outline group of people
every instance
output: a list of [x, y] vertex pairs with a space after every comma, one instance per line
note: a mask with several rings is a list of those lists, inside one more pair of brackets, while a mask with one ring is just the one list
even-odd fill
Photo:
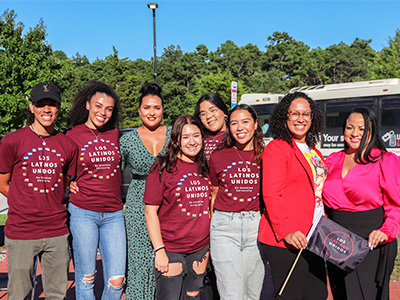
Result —
[[344, 121], [343, 130], [345, 149], [329, 156], [326, 161], [315, 147], [324, 129], [324, 121], [319, 106], [303, 92], [294, 92], [286, 95], [276, 107], [271, 117], [269, 130], [274, 140], [269, 143], [264, 150], [262, 158], [262, 194], [266, 209], [260, 223], [259, 238], [261, 250], [270, 263], [274, 288], [280, 299], [326, 299], [328, 295], [327, 288], [327, 276], [324, 259], [308, 251], [302, 251], [285, 287], [285, 283], [289, 272], [300, 251], [307, 246], [307, 234], [312, 226], [325, 214], [334, 221], [369, 241], [370, 251], [354, 272], [347, 273], [327, 261], [329, 281], [334, 299], [389, 299], [389, 281], [397, 251], [397, 238], [400, 227], [400, 174], [396, 171], [400, 164], [400, 158], [386, 150], [380, 136], [376, 117], [371, 109], [364, 107], [356, 107], [350, 111]]
[[[171, 128], [163, 125], [163, 99], [160, 86], [146, 83], [140, 91], [138, 112], [142, 122], [141, 126], [119, 138], [118, 126], [121, 110], [119, 97], [110, 86], [100, 82], [91, 82], [77, 93], [68, 120], [69, 130], [64, 134], [55, 130], [54, 125], [61, 103], [60, 92], [55, 85], [43, 81], [32, 88], [27, 126], [4, 137], [0, 143], [0, 192], [7, 197], [10, 208], [5, 230], [9, 269], [8, 299], [29, 299], [33, 286], [34, 257], [39, 256], [42, 265], [44, 292], [49, 299], [63, 299], [66, 293], [69, 258], [68, 237], [71, 232], [77, 299], [94, 299], [93, 289], [96, 276], [96, 256], [99, 249], [103, 262], [104, 286], [102, 299], [120, 299], [125, 290], [125, 299], [200, 299], [200, 291], [208, 281], [211, 290], [205, 292], [207, 299], [260, 299], [266, 266], [271, 267], [273, 286], [276, 294], [285, 286], [278, 299], [327, 299], [327, 277], [325, 260], [308, 251], [303, 251], [287, 283], [287, 275], [298, 254], [307, 244], [307, 233], [320, 216], [325, 215], [368, 240], [371, 251], [355, 271], [348, 274], [327, 262], [330, 285], [335, 299], [388, 299], [389, 280], [397, 250], [396, 240], [400, 227], [400, 176], [396, 171], [400, 166], [400, 158], [386, 150], [380, 137], [374, 113], [369, 108], [357, 107], [350, 112], [343, 126], [345, 149], [325, 159], [315, 147], [324, 128], [323, 117], [318, 105], [303, 92], [288, 93], [277, 105], [270, 119], [268, 132], [274, 139], [264, 148], [262, 128], [256, 112], [249, 105], [239, 104], [229, 112], [221, 97], [214, 93], [205, 94], [197, 102], [194, 115], [180, 115]], [[124, 212], [121, 197], [121, 173], [127, 168], [131, 169], [132, 179], [127, 194]], [[67, 186], [71, 189], [68, 205], [64, 205], [64, 191]], [[212, 291], [215, 278], [218, 294]]]

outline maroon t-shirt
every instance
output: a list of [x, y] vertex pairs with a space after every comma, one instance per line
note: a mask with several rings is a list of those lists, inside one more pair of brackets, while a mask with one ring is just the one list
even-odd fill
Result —
[[121, 176], [120, 165], [119, 136], [118, 129], [114, 129], [99, 133], [100, 132], [92, 128], [93, 134], [85, 124], [81, 124], [76, 126], [67, 132], [67, 136], [74, 140], [80, 149], [79, 153], [77, 171], [77, 184], [80, 190], [75, 194], [70, 193], [70, 202], [79, 207], [85, 209], [100, 212], [114, 212], [123, 208], [121, 197]]
[[150, 205], [160, 205], [158, 213], [163, 241], [168, 252], [187, 253], [191, 253], [200, 250], [209, 244], [210, 219], [209, 218], [209, 207], [211, 196], [211, 184], [208, 179], [198, 174], [198, 168], [197, 163], [189, 163], [178, 159], [174, 173], [163, 172], [160, 181], [159, 171], [155, 170], [151, 171], [147, 179], [143, 203]]
[[211, 156], [210, 161], [210, 179], [213, 186], [219, 187], [216, 199], [213, 207], [218, 210], [230, 212], [253, 211], [260, 211], [260, 205], [259, 199], [260, 191], [260, 167], [254, 163], [254, 154], [253, 150], [247, 151], [240, 151], [233, 147], [231, 148], [226, 148], [215, 151]]
[[211, 155], [217, 147], [218, 147], [225, 137], [226, 133], [225, 131], [221, 131], [216, 134], [207, 136], [204, 140], [204, 151], [209, 162], [210, 158]]
[[64, 203], [64, 175], [70, 176], [75, 175], [78, 150], [76, 144], [69, 138], [61, 133], [57, 133], [45, 139], [47, 145], [43, 146], [42, 141], [28, 126], [4, 136], [0, 143], [0, 173], [11, 173], [11, 180], [8, 198], [9, 209], [5, 229], [5, 234], [8, 238], [21, 240], [45, 238], [60, 236], [68, 233], [67, 223], [67, 210]]

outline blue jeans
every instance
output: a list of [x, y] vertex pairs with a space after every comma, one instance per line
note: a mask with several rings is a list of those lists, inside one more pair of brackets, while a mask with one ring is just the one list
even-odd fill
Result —
[[258, 246], [257, 241], [259, 225], [261, 217], [260, 212], [251, 211], [238, 213], [219, 211], [215, 210], [211, 221], [210, 240], [210, 252], [217, 279], [217, 285], [220, 296], [222, 300], [226, 299], [245, 300], [250, 299], [259, 300], [264, 278], [265, 267], [262, 260]]
[[[103, 213], [82, 209], [69, 202], [68, 208], [70, 213], [70, 229], [73, 240], [72, 242], [74, 257], [76, 295], [76, 300], [87, 299], [94, 300], [94, 285], [96, 274], [96, 265], [97, 251], [99, 248], [102, 259], [103, 269], [104, 288], [102, 295], [102, 299], [120, 299], [123, 292], [125, 281], [126, 251], [126, 237], [123, 211], [121, 210], [115, 212]], [[123, 278], [122, 284], [116, 286], [109, 281]]]

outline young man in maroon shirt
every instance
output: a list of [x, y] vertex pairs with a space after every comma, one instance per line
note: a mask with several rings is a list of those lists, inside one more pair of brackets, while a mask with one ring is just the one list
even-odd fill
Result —
[[72, 140], [54, 129], [54, 124], [60, 108], [61, 101], [60, 92], [54, 84], [42, 82], [32, 88], [29, 106], [31, 113], [28, 117], [27, 126], [9, 134], [0, 141], [0, 192], [8, 198], [9, 210], [5, 228], [5, 238], [8, 256], [8, 299], [29, 299], [33, 288], [34, 261], [37, 255], [40, 259], [43, 272], [42, 276], [44, 291], [48, 299], [64, 299], [67, 288], [67, 268], [69, 262], [67, 216], [67, 210], [64, 203], [64, 195], [67, 176], [75, 175], [76, 167], [77, 147]]

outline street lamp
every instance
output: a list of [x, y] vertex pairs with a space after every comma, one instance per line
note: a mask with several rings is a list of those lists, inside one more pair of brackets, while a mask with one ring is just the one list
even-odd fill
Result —
[[152, 10], [153, 14], [153, 29], [154, 47], [154, 80], [157, 85], [157, 70], [156, 59], [157, 61], [156, 54], [156, 30], [155, 15], [155, 11], [158, 7], [158, 4], [156, 3], [148, 3], [147, 6]]

